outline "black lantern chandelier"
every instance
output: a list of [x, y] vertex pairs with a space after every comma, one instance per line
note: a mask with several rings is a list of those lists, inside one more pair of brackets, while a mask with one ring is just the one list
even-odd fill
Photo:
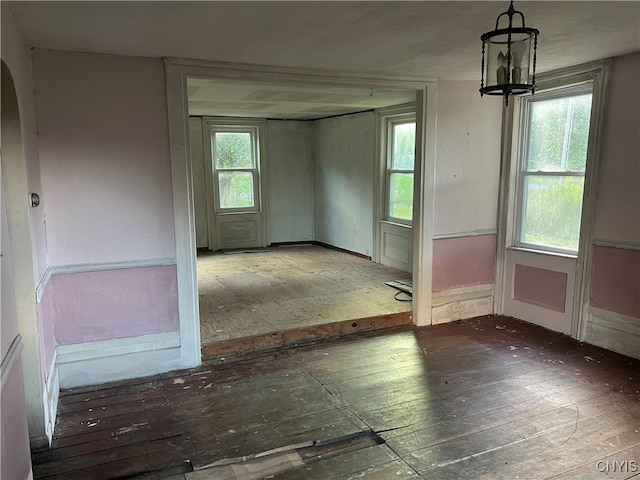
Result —
[[[526, 28], [524, 16], [521, 12], [514, 9], [513, 0], [511, 0], [509, 9], [498, 16], [496, 22], [495, 30], [486, 33], [481, 36], [482, 44], [482, 75], [480, 93], [490, 95], [503, 95], [507, 106], [509, 95], [519, 95], [535, 91], [535, 76], [537, 41], [539, 32], [536, 28]], [[503, 16], [508, 16], [508, 27], [500, 28], [499, 22]], [[513, 17], [519, 15], [522, 23], [520, 27], [513, 26]]]

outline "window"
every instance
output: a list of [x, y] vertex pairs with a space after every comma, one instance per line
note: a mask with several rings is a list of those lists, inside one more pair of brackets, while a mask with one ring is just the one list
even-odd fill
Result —
[[386, 174], [386, 202], [385, 206], [386, 214], [386, 220], [408, 224], [412, 222], [413, 210], [414, 168], [415, 156], [415, 140], [416, 130], [415, 113], [385, 118], [386, 166], [385, 170]]
[[256, 129], [250, 127], [212, 126], [211, 133], [213, 170], [216, 194], [215, 207], [218, 213], [226, 212], [251, 211], [259, 209], [258, 180], [258, 164], [257, 133]]
[[584, 85], [523, 98], [521, 113], [521, 154], [519, 174], [519, 203], [515, 245], [543, 250], [574, 254], [578, 252], [582, 210], [582, 203], [589, 138], [592, 100], [592, 85]]

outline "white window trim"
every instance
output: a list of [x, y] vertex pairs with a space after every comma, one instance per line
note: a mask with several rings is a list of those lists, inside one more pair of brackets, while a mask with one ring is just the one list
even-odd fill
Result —
[[[579, 340], [585, 340], [585, 329], [586, 307], [590, 285], [589, 278], [593, 241], [595, 234], [595, 221], [597, 206], [597, 189], [602, 150], [603, 117], [611, 58], [537, 75], [537, 89], [541, 92], [592, 81], [593, 85], [593, 93], [589, 143], [582, 208], [581, 232], [577, 260], [571, 331], [571, 336]], [[520, 110], [520, 99], [516, 96], [507, 109], [503, 110], [503, 123], [500, 183], [498, 215], [497, 256], [494, 295], [494, 313], [501, 315], [504, 311], [504, 289], [506, 281], [506, 250], [517, 248], [512, 245], [513, 231], [513, 217], [515, 205], [515, 177], [516, 169], [511, 162], [520, 147], [517, 132], [514, 132], [515, 118], [519, 118]], [[543, 254], [554, 254], [550, 252], [539, 252]]]
[[416, 114], [416, 107], [414, 103], [400, 106], [376, 110], [376, 119], [377, 131], [379, 136], [378, 149], [378, 174], [379, 176], [378, 187], [379, 202], [376, 223], [383, 222], [411, 227], [414, 220], [402, 219], [390, 216], [389, 211], [389, 199], [390, 179], [392, 173], [412, 173], [414, 177], [414, 191], [415, 193], [416, 175], [416, 168], [414, 163], [414, 169], [410, 171], [406, 170], [393, 170], [389, 168], [390, 163], [392, 156], [392, 144], [393, 126], [399, 124], [415, 122], [417, 129]]
[[[511, 247], [515, 248], [561, 255], [576, 258], [578, 254], [577, 250], [566, 249], [530, 243], [523, 241], [522, 236], [524, 225], [524, 186], [526, 177], [530, 175], [555, 177], [562, 176], [573, 176], [586, 177], [586, 167], [584, 172], [562, 171], [548, 171], [529, 172], [525, 171], [525, 162], [528, 152], [529, 124], [530, 117], [529, 112], [532, 103], [559, 98], [563, 98], [585, 94], [593, 94], [593, 81], [581, 83], [525, 96], [518, 99], [520, 104], [518, 138], [519, 148], [517, 154], [517, 158], [513, 160], [516, 166], [516, 189], [515, 198], [516, 203], [513, 213], [513, 237], [511, 241]], [[593, 114], [593, 97], [591, 109]]]
[[[254, 126], [246, 125], [231, 125], [226, 123], [222, 124], [218, 121], [209, 119], [204, 122], [208, 128], [206, 130], [208, 142], [205, 152], [205, 157], [207, 161], [207, 165], [211, 167], [213, 183], [208, 185], [215, 185], [216, 190], [219, 184], [218, 177], [220, 171], [237, 172], [251, 172], [253, 179], [253, 195], [254, 205], [250, 207], [230, 207], [224, 208], [220, 206], [220, 202], [219, 195], [213, 195], [214, 211], [218, 214], [228, 214], [233, 213], [256, 212], [261, 211], [260, 167], [262, 157], [260, 150], [261, 138], [259, 121]], [[253, 166], [250, 168], [239, 168], [217, 169], [215, 166], [213, 157], [214, 143], [214, 133], [248, 133], [251, 135], [252, 149], [252, 160]]]

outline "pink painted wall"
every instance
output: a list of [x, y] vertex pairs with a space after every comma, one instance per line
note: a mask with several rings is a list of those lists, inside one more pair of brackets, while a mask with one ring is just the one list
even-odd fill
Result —
[[42, 180], [46, 209], [49, 260], [51, 265], [89, 264], [175, 256], [175, 249], [164, 69], [162, 60], [43, 50], [34, 50], [33, 54]]
[[476, 236], [440, 239], [434, 240], [433, 251], [433, 291], [443, 291], [449, 289], [465, 286], [494, 283], [496, 244], [496, 235], [480, 235]]
[[[598, 205], [595, 229], [595, 238], [640, 246], [640, 134], [640, 65], [640, 52], [615, 58], [612, 63], [607, 104], [604, 112], [603, 149], [598, 188]], [[590, 305], [615, 312], [640, 317], [640, 252], [636, 250], [598, 246], [594, 246], [590, 282]]]
[[477, 81], [438, 81], [437, 129], [434, 228], [435, 234], [457, 233], [496, 228], [496, 217], [498, 194], [501, 136], [501, 121], [502, 103], [501, 99], [493, 97], [480, 98]]
[[136, 336], [140, 335], [175, 331], [179, 329], [177, 301], [177, 275], [175, 266], [160, 266], [54, 275], [51, 280], [53, 313], [57, 345], [62, 345]]
[[564, 313], [567, 290], [567, 274], [565, 273], [534, 267], [523, 265], [515, 264], [514, 275], [513, 298], [518, 301], [535, 305], [559, 312]]
[[640, 111], [640, 53], [614, 58], [610, 74], [609, 92], [604, 114], [603, 131], [603, 148], [598, 190], [598, 208], [595, 234], [597, 238], [635, 242], [640, 243]]
[[22, 368], [22, 364], [19, 359], [14, 364], [0, 395], [0, 419], [2, 427], [0, 437], [0, 478], [8, 480], [21, 480], [26, 479], [31, 469], [31, 463], [26, 406], [24, 398], [24, 390]]
[[593, 250], [590, 293], [590, 304], [596, 307], [640, 318], [640, 251], [628, 250], [617, 248], [594, 246]]
[[41, 359], [42, 375], [45, 383], [48, 378], [55, 351], [56, 341], [54, 331], [54, 322], [52, 298], [52, 284], [48, 281], [40, 302], [36, 305], [38, 320], [38, 330], [40, 335]]

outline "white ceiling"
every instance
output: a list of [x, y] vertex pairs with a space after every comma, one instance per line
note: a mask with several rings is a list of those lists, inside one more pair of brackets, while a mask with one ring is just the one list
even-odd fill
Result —
[[415, 91], [326, 86], [311, 86], [268, 84], [234, 80], [215, 80], [196, 78], [188, 78], [189, 115], [205, 115], [251, 117], [275, 119], [315, 119], [408, 103], [415, 101]]
[[[409, 1], [334, 2], [294, 1], [283, 2], [207, 1], [70, 1], [13, 1], [8, 4], [30, 43], [33, 47], [136, 56], [165, 56], [286, 67], [295, 67], [392, 76], [465, 80], [480, 80], [481, 34], [494, 28], [496, 17], [508, 7], [508, 2]], [[640, 1], [554, 1], [516, 1], [514, 6], [525, 14], [527, 26], [539, 28], [538, 72], [640, 50]], [[261, 86], [248, 85], [246, 91], [225, 95], [218, 99], [204, 98], [205, 85], [194, 86], [193, 108], [202, 110], [207, 102], [241, 102], [242, 95], [260, 97]], [[361, 100], [362, 92], [354, 92], [355, 98], [347, 100], [348, 91], [336, 92], [326, 104], [327, 111], [339, 112], [338, 104]], [[294, 116], [323, 103], [318, 91], [309, 91], [309, 97], [290, 111]], [[275, 106], [265, 107], [253, 102], [255, 106], [282, 115]], [[400, 92], [379, 92], [378, 100], [396, 93]], [[269, 94], [264, 92], [264, 102], [269, 103]], [[303, 98], [299, 89], [291, 94]]]

